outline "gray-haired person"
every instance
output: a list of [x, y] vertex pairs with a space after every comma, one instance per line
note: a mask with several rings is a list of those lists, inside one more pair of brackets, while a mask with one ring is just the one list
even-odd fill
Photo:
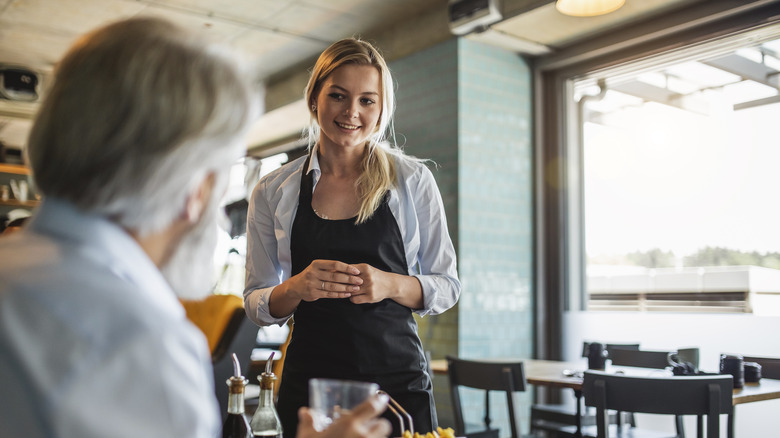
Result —
[[45, 198], [24, 230], [0, 240], [0, 431], [4, 437], [215, 437], [221, 430], [209, 353], [204, 336], [188, 321], [176, 295], [192, 297], [209, 290], [213, 256], [219, 200], [224, 191], [230, 166], [245, 153], [245, 134], [259, 108], [249, 75], [229, 51], [161, 19], [137, 18], [110, 24], [79, 39], [58, 65], [53, 86], [41, 106], [29, 138], [28, 153], [36, 184]]

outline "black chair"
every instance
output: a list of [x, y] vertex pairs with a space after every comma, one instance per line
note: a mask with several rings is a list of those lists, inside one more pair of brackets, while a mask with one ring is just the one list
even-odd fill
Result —
[[246, 375], [251, 362], [251, 354], [256, 345], [259, 327], [248, 318], [243, 307], [235, 309], [224, 331], [212, 353], [212, 362], [214, 370], [214, 380], [215, 392], [224, 421], [227, 414], [227, 407], [229, 395], [226, 381], [234, 374], [232, 356], [234, 352], [238, 357], [242, 372]]
[[[447, 355], [448, 373], [452, 403], [455, 420], [455, 428], [456, 436], [471, 438], [499, 438], [499, 429], [491, 428], [490, 407], [490, 391], [505, 391], [506, 395], [512, 438], [521, 438], [519, 430], [513, 393], [525, 391], [526, 381], [522, 361], [502, 362], [495, 362], [460, 359]], [[461, 387], [485, 390], [485, 407], [484, 430], [466, 433], [466, 428], [459, 389]]]
[[[640, 349], [640, 343], [627, 343], [623, 344], [619, 343], [605, 343], [605, 349], [609, 352], [616, 349], [629, 350], [633, 350], [635, 351]], [[590, 350], [590, 344], [593, 342], [584, 341], [581, 355], [583, 358], [587, 357]]]
[[[531, 429], [537, 431], [543, 431], [552, 432], [559, 436], [566, 436], [564, 430], [570, 426], [576, 425], [577, 417], [576, 407], [574, 408], [567, 404], [543, 404], [539, 403], [532, 406], [531, 411]], [[635, 350], [639, 350], [641, 344], [637, 343], [622, 344], [614, 343], [604, 344], [609, 355], [613, 351], [618, 349]], [[591, 410], [585, 409], [581, 409], [580, 424], [584, 426], [596, 424], [595, 413]], [[585, 341], [583, 344], [581, 356], [587, 357], [590, 347], [591, 342]], [[612, 413], [610, 420], [613, 424], [619, 422], [617, 413]], [[630, 417], [627, 421], [634, 421]], [[577, 402], [582, 403], [578, 398]]]
[[610, 352], [609, 357], [613, 366], [624, 366], [659, 369], [664, 369], [669, 366], [668, 355], [671, 352], [665, 351], [633, 350], [625, 350], [619, 349], [614, 351]]
[[[666, 369], [669, 365], [668, 357], [670, 353], [675, 352], [662, 351], [640, 350], [616, 350], [609, 355], [613, 366], [622, 366], [657, 369]], [[677, 416], [675, 421], [678, 438], [685, 438], [685, 434], [682, 416]], [[633, 427], [635, 424], [633, 415], [629, 414], [629, 422]], [[698, 363], [694, 363], [694, 367], [698, 368]], [[700, 417], [698, 422], [701, 423], [702, 419]]]
[[[605, 438], [619, 436], [641, 437], [648, 436], [665, 436], [652, 431], [644, 431], [638, 428], [632, 428], [628, 431], [624, 430], [622, 435], [617, 434], [618, 425], [610, 425], [606, 420], [608, 409], [626, 412], [681, 416], [686, 415], [707, 416], [706, 426], [707, 438], [720, 438], [720, 415], [732, 413], [732, 396], [733, 382], [731, 376], [724, 375], [676, 376], [661, 377], [655, 376], [640, 377], [608, 373], [597, 371], [586, 371], [584, 375], [583, 392], [586, 405], [596, 407], [597, 423], [595, 431], [584, 429], [584, 435]], [[704, 436], [699, 424], [698, 436]], [[623, 425], [624, 429], [631, 426]]]
[[776, 379], [780, 379], [780, 358], [775, 358], [752, 356], [743, 356], [744, 362], [753, 362], [758, 363], [761, 367], [761, 372], [762, 378]]

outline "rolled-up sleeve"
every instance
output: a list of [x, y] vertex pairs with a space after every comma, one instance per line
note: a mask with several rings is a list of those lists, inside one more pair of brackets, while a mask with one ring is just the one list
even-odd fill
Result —
[[244, 294], [245, 309], [249, 318], [260, 326], [276, 324], [284, 325], [291, 315], [280, 318], [276, 318], [271, 315], [269, 306], [271, 294], [274, 288], [290, 277], [289, 256], [289, 233], [296, 206], [299, 187], [296, 176], [301, 165], [291, 165], [267, 176], [256, 185], [250, 198], [247, 216], [247, 237], [246, 280]]
[[454, 306], [460, 296], [461, 286], [457, 273], [456, 253], [449, 234], [443, 202], [438, 187], [432, 174], [428, 168], [419, 164], [420, 168], [412, 181], [413, 185], [409, 187], [416, 215], [419, 238], [419, 248], [417, 254], [417, 261], [419, 273], [415, 276], [422, 284], [424, 308], [416, 311], [420, 316], [440, 314]]

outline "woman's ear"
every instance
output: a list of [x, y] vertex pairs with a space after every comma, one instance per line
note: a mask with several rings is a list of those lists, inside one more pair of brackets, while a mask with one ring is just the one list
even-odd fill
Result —
[[203, 213], [211, 198], [212, 191], [214, 188], [216, 177], [213, 172], [209, 172], [206, 176], [196, 187], [190, 194], [187, 201], [185, 212], [187, 222], [194, 224], [199, 220]]

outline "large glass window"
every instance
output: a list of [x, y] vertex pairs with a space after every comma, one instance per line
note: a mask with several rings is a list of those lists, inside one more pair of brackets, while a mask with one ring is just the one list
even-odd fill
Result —
[[730, 52], [707, 55], [599, 81], [582, 81], [574, 85], [574, 96], [582, 123], [582, 192], [586, 309], [597, 310], [728, 312], [780, 315], [780, 203], [778, 198], [780, 155], [777, 126], [780, 120], [780, 39], [748, 45]]
[[780, 40], [776, 38], [742, 38], [740, 44], [711, 43], [710, 48], [664, 56], [622, 64], [571, 80], [569, 110], [580, 134], [569, 138], [569, 160], [578, 164], [570, 197], [576, 201], [568, 217], [571, 229], [580, 231], [569, 236], [570, 276], [581, 280], [569, 288], [569, 310], [743, 313], [780, 316], [780, 233], [775, 232], [780, 221], [780, 207], [773, 201], [776, 184], [776, 166], [780, 158], [774, 126], [780, 115]]
[[[778, 44], [780, 28], [775, 5], [751, 3], [740, 9], [720, 2], [708, 2], [584, 41], [536, 62], [536, 107], [538, 116], [536, 217], [538, 306], [536, 353], [542, 358], [581, 360], [582, 342], [640, 343], [642, 349], [668, 351], [688, 347], [700, 348], [700, 370], [717, 373], [720, 353], [780, 357], [780, 346], [771, 336], [780, 327], [778, 263], [780, 224], [775, 191], [779, 162], [776, 124], [780, 122]], [[775, 404], [768, 402], [738, 407], [735, 436], [761, 436]], [[658, 429], [673, 430], [672, 423]]]
[[[542, 356], [579, 361], [583, 342], [640, 343], [642, 349], [665, 351], [694, 346], [700, 349], [700, 370], [717, 373], [720, 353], [780, 357], [780, 344], [771, 340], [780, 322], [780, 206], [777, 194], [780, 152], [776, 125], [780, 122], [780, 28], [778, 24], [749, 28], [751, 21], [738, 17], [708, 28], [688, 29], [696, 44], [677, 36], [661, 41], [648, 41], [610, 54], [581, 52], [598, 44], [584, 44], [567, 52], [572, 59], [557, 57], [542, 63], [539, 108], [542, 115], [539, 167], [538, 215], [541, 319], [536, 340]], [[740, 407], [736, 420], [736, 436], [760, 436], [775, 402]], [[660, 430], [673, 430], [672, 423], [655, 425]]]

